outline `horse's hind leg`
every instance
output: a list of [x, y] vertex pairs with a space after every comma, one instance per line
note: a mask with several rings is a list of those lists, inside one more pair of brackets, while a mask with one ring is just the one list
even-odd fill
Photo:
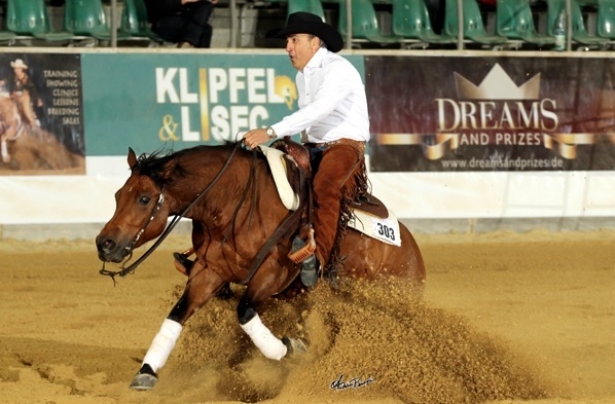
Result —
[[270, 359], [279, 360], [285, 356], [288, 350], [287, 346], [280, 339], [273, 335], [271, 331], [264, 325], [255, 309], [255, 304], [245, 294], [241, 300], [237, 308], [238, 319], [241, 326], [264, 356]]
[[131, 383], [130, 388], [136, 390], [151, 390], [158, 380], [157, 373], [165, 364], [182, 330], [184, 324], [195, 311], [201, 307], [225, 285], [225, 281], [212, 270], [205, 270], [201, 267], [195, 267], [195, 275], [189, 279], [184, 292], [163, 323], [159, 331], [153, 340], [143, 360], [141, 368]]
[[304, 352], [307, 350], [302, 341], [288, 338], [279, 339], [263, 324], [256, 310], [256, 306], [274, 293], [264, 293], [261, 289], [260, 293], [253, 293], [253, 289], [249, 287], [238, 305], [237, 310], [238, 320], [242, 328], [248, 335], [252, 341], [265, 357], [276, 360], [280, 360], [288, 354]]

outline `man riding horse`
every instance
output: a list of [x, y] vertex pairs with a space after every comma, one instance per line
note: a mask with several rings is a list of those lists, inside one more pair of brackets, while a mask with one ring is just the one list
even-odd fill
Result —
[[11, 95], [15, 101], [24, 120], [31, 128], [40, 127], [40, 122], [34, 109], [42, 107], [43, 103], [38, 91], [27, 71], [28, 67], [21, 59], [17, 59], [10, 64], [14, 71], [14, 79], [8, 83]]
[[[151, 390], [158, 381], [158, 373], [167, 361], [189, 318], [231, 283], [245, 285], [245, 289], [236, 306], [237, 318], [240, 327], [266, 359], [278, 360], [306, 351], [307, 347], [302, 338], [278, 337], [261, 320], [258, 309], [268, 299], [290, 289], [297, 275], [297, 257], [303, 257], [301, 279], [307, 285], [315, 285], [320, 267], [331, 274], [341, 256], [346, 259], [338, 278], [389, 279], [393, 276], [409, 283], [408, 295], [414, 301], [422, 296], [425, 282], [425, 268], [418, 246], [409, 230], [394, 217], [389, 220], [394, 231], [389, 242], [351, 230], [344, 234], [353, 201], [368, 195], [364, 157], [365, 142], [369, 139], [369, 122], [365, 92], [359, 73], [348, 61], [334, 54], [344, 46], [340, 34], [314, 15], [301, 12], [291, 14], [286, 27], [276, 32], [274, 36], [287, 38], [286, 49], [293, 65], [298, 71], [296, 82], [299, 95], [299, 110], [266, 129], [251, 130], [245, 134], [243, 141], [249, 148], [300, 132], [311, 156], [315, 212], [314, 224], [315, 240], [299, 243], [288, 238], [293, 231], [283, 225], [302, 215], [305, 198], [301, 198], [300, 208], [291, 213], [282, 198], [276, 200], [276, 183], [273, 173], [264, 160], [240, 147], [239, 143], [214, 146], [200, 145], [163, 156], [152, 155], [138, 157], [130, 148], [127, 160], [131, 173], [123, 187], [116, 192], [116, 211], [95, 239], [99, 257], [104, 262], [122, 263], [129, 259], [134, 249], [155, 238], [160, 242], [172, 227], [167, 218], [173, 215], [175, 224], [180, 216], [192, 220], [192, 242], [199, 260], [184, 271], [188, 277], [184, 291], [167, 316], [153, 340], [130, 387], [136, 390]], [[146, 256], [117, 272], [101, 269], [101, 275], [128, 275]], [[175, 253], [179, 263], [192, 264], [184, 254]], [[201, 189], [195, 200], [194, 189]], [[297, 177], [303, 181], [302, 170]], [[246, 179], [239, 184], [237, 178]]]
[[[351, 214], [350, 203], [367, 193], [367, 178], [364, 159], [365, 145], [370, 138], [368, 110], [364, 84], [358, 71], [348, 60], [336, 54], [343, 46], [343, 39], [338, 31], [313, 14], [305, 12], [291, 13], [285, 27], [271, 31], [267, 36], [286, 39], [286, 49], [293, 67], [298, 70], [295, 80], [299, 96], [298, 101], [299, 110], [267, 128], [250, 130], [244, 136], [244, 142], [251, 149], [269, 141], [300, 133], [302, 142], [309, 149], [312, 170], [315, 174], [313, 178], [314, 212], [314, 232], [308, 232], [308, 239], [301, 243], [294, 243], [293, 259], [302, 263], [301, 280], [307, 286], [314, 286], [320, 273], [333, 270], [339, 259], [338, 246]], [[175, 255], [181, 265], [191, 266], [191, 262], [186, 258], [190, 251]]]

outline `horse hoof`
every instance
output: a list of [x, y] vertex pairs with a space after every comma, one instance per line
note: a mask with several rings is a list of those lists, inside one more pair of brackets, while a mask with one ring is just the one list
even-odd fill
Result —
[[157, 383], [158, 379], [156, 376], [148, 373], [138, 373], [134, 378], [130, 385], [130, 389], [140, 391], [147, 391], [152, 390], [155, 384]]
[[292, 356], [301, 355], [307, 353], [307, 347], [305, 343], [300, 339], [291, 338], [287, 337], [283, 337], [282, 341], [287, 348], [287, 352], [286, 356], [288, 357]]

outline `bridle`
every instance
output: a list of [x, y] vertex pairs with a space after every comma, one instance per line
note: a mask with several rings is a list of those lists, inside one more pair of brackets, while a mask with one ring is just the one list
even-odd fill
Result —
[[[237, 142], [230, 155], [221, 169], [209, 185], [203, 189], [187, 207], [180, 213], [174, 216], [163, 232], [149, 249], [133, 263], [126, 268], [123, 263], [121, 271], [109, 271], [105, 269], [105, 262], [103, 262], [103, 267], [98, 271], [102, 275], [110, 276], [116, 285], [115, 276], [123, 277], [134, 272], [139, 265], [154, 252], [159, 245], [163, 242], [173, 229], [192, 207], [216, 184], [228, 167], [237, 150], [240, 146], [242, 142]], [[132, 257], [132, 250], [144, 232], [146, 228], [152, 221], [160, 210], [164, 202], [164, 191], [162, 186], [157, 202], [152, 211], [148, 219], [136, 235], [131, 243], [126, 248], [130, 253], [126, 261]]]
[[151, 214], [148, 219], [136, 235], [132, 242], [124, 249], [128, 250], [132, 255], [132, 250], [144, 232], [146, 228], [154, 218], [162, 206], [164, 202], [164, 191], [162, 187], [156, 204], [153, 209]]

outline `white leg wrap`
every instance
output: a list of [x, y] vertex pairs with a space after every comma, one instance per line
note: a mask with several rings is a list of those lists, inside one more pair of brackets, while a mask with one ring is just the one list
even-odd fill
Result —
[[143, 360], [143, 364], [149, 364], [155, 373], [164, 366], [182, 330], [182, 325], [175, 321], [167, 319], [165, 319], [159, 331], [153, 340]]
[[254, 318], [247, 323], [241, 326], [244, 331], [248, 334], [255, 345], [262, 352], [264, 356], [270, 359], [279, 360], [285, 356], [287, 352], [287, 348], [280, 339], [274, 336], [271, 332], [262, 322], [257, 313]]

